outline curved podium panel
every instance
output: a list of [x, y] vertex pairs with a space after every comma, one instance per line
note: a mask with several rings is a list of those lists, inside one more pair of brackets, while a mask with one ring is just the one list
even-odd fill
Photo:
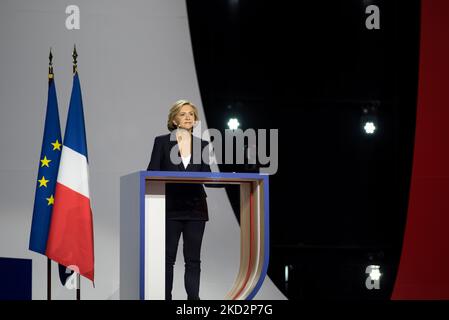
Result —
[[165, 183], [178, 183], [225, 184], [240, 184], [240, 225], [241, 229], [240, 264], [234, 283], [229, 285], [231, 289], [222, 299], [239, 300], [252, 299], [261, 287], [267, 272], [269, 256], [269, 194], [268, 175], [249, 173], [174, 172], [148, 171], [142, 171], [121, 177], [120, 214], [120, 299], [164, 300], [165, 294]]

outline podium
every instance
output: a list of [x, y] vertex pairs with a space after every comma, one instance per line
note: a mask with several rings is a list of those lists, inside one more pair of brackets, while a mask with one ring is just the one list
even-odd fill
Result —
[[240, 184], [240, 227], [241, 231], [240, 260], [240, 266], [234, 282], [230, 290], [223, 299], [236, 300], [250, 300], [256, 295], [262, 284], [267, 272], [269, 256], [269, 185], [268, 175], [253, 173], [233, 173], [162, 171], [140, 171], [120, 177], [120, 299], [165, 300], [165, 184], [170, 183], [180, 183], [221, 184]]

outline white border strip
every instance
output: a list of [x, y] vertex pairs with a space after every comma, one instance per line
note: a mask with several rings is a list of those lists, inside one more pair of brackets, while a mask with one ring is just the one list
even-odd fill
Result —
[[145, 197], [145, 267], [144, 300], [165, 300], [165, 183], [157, 181], [147, 182], [148, 187]]

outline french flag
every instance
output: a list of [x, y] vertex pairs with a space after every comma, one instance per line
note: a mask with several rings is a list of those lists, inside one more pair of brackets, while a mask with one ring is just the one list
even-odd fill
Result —
[[55, 199], [47, 244], [46, 255], [51, 259], [71, 269], [94, 282], [94, 255], [93, 222], [90, 202], [87, 147], [82, 99], [78, 74], [75, 70], [73, 81], [73, 85], [60, 163], [55, 192]]

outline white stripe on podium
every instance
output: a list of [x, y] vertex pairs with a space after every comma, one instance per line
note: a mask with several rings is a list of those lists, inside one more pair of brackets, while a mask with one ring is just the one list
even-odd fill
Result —
[[145, 209], [145, 282], [144, 286], [145, 290], [145, 300], [165, 300], [165, 182], [155, 181], [146, 181]]

